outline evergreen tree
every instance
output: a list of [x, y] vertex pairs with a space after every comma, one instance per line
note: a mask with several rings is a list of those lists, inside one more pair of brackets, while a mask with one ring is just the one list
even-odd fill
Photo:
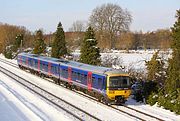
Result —
[[[24, 38], [23, 34], [18, 34], [15, 39], [13, 50], [15, 53], [18, 49], [19, 48], [23, 45], [21, 45], [23, 40], [23, 36]], [[22, 48], [21, 47], [21, 49], [22, 49]]]
[[51, 56], [57, 58], [59, 58], [65, 56], [67, 54], [68, 54], [66, 46], [65, 36], [63, 28], [61, 23], [60, 21], [57, 27], [56, 33], [55, 34], [55, 38], [52, 44], [52, 52]]
[[165, 81], [165, 88], [162, 89], [164, 90], [159, 90], [158, 96], [157, 93], [155, 93], [149, 96], [148, 103], [150, 103], [152, 105], [156, 103], [156, 101], [158, 101], [158, 105], [162, 106], [166, 109], [168, 109], [177, 113], [178, 114], [180, 114], [180, 10], [178, 10], [176, 16], [177, 20], [172, 28], [171, 27], [172, 33], [172, 38], [173, 36], [172, 44], [171, 46], [173, 51], [171, 60], [170, 58], [169, 60], [168, 65], [167, 75], [167, 79]]
[[176, 16], [177, 20], [172, 28], [171, 27], [172, 33], [172, 38], [173, 36], [172, 44], [171, 46], [173, 51], [172, 56], [171, 60], [170, 58], [169, 61], [169, 65], [167, 74], [168, 76], [166, 82], [166, 90], [167, 92], [176, 90], [176, 89], [180, 88], [180, 8], [178, 11], [177, 9], [177, 13]]
[[85, 34], [85, 37], [81, 46], [81, 51], [80, 49], [81, 53], [80, 58], [80, 62], [93, 65], [100, 65], [101, 61], [100, 60], [100, 50], [97, 46], [97, 41], [95, 37], [95, 34], [92, 28], [93, 27], [88, 27], [88, 28]]
[[143, 88], [145, 98], [147, 99], [149, 95], [153, 92], [156, 92], [157, 93], [159, 88], [160, 90], [164, 84], [165, 74], [165, 69], [162, 67], [164, 67], [164, 63], [158, 55], [159, 53], [159, 51], [158, 51], [154, 53], [153, 56], [150, 61], [146, 62], [147, 70], [148, 71], [147, 75], [147, 79], [148, 81], [144, 83], [144, 90]]
[[146, 62], [147, 70], [148, 70], [147, 79], [152, 81], [156, 81], [158, 83], [162, 83], [163, 79], [164, 81], [163, 71], [166, 71], [162, 68], [164, 67], [164, 62], [160, 59], [162, 58], [158, 57], [159, 51], [157, 51], [157, 53], [156, 51], [150, 61]]
[[12, 46], [7, 46], [3, 53], [4, 53], [4, 56], [8, 59], [13, 59], [13, 55]]
[[36, 31], [36, 32], [34, 44], [34, 48], [33, 53], [36, 54], [40, 54], [44, 52], [45, 52], [46, 46], [45, 42], [44, 44], [44, 39], [42, 30], [40, 30]]

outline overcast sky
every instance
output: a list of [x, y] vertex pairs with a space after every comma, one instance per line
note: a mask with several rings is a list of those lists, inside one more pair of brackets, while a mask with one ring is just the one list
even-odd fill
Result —
[[169, 28], [173, 25], [176, 19], [175, 18], [176, 10], [180, 8], [180, 0], [0, 0], [0, 22], [5, 23], [16, 25], [24, 26], [31, 31], [34, 31], [42, 27], [46, 34], [47, 33], [56, 31], [56, 28], [59, 21], [61, 22], [65, 31], [67, 31], [71, 26], [73, 22], [77, 20], [88, 21], [89, 17], [91, 14], [93, 9], [105, 3], [113, 3], [117, 4], [124, 9], [129, 10], [133, 18], [132, 25], [131, 23], [130, 30], [133, 31], [138, 31], [142, 30], [143, 32], [152, 31], [159, 29]]

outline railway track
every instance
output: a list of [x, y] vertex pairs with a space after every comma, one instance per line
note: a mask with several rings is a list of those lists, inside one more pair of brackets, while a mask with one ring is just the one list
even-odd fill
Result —
[[65, 111], [71, 117], [75, 120], [85, 121], [83, 120], [92, 121], [100, 121], [102, 120], [95, 116], [94, 116], [87, 112], [68, 102], [62, 99], [47, 91], [38, 86], [23, 78], [17, 75], [1, 66], [0, 67], [0, 72], [4, 73], [6, 75], [11, 78], [15, 81], [22, 85], [29, 90], [34, 93], [41, 97], [43, 99], [57, 108], [62, 111]]
[[[154, 116], [147, 113], [141, 111], [137, 109], [135, 109], [123, 104], [118, 106], [116, 105], [106, 105], [101, 102], [98, 102], [98, 100], [97, 99], [93, 97], [78, 91], [74, 90], [70, 90], [61, 85], [61, 86], [69, 91], [71, 91], [77, 93], [82, 96], [94, 101], [95, 101], [102, 104], [112, 109], [125, 114], [131, 116], [129, 117], [133, 117], [139, 120], [146, 121], [149, 117], [152, 120], [165, 121], [165, 120], [159, 117]], [[18, 68], [18, 66], [16, 64], [3, 60], [0, 59], [0, 61], [10, 65], [16, 68]], [[53, 82], [49, 80], [49, 79], [43, 78], [46, 80], [50, 82]], [[141, 117], [147, 117], [146, 119]]]

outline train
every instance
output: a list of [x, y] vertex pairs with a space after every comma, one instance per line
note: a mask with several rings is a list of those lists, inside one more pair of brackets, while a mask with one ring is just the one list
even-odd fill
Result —
[[116, 104], [125, 103], [125, 102], [130, 95], [131, 93], [131, 85], [130, 78], [128, 73], [123, 71], [111, 68], [104, 67], [91, 65], [78, 62], [70, 60], [48, 57], [35, 54], [25, 53], [19, 53], [17, 57], [17, 61], [19, 68], [24, 70], [28, 70], [32, 73], [40, 76], [43, 77], [51, 78], [52, 79], [54, 83], [58, 84], [65, 85], [65, 87], [72, 89], [77, 89], [75, 90], [81, 91], [96, 98], [97, 100], [106, 104]]

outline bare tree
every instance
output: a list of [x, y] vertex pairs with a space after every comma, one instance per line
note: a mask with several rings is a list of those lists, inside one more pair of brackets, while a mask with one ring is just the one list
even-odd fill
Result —
[[107, 3], [109, 4], [103, 4], [102, 6], [98, 7], [96, 7], [93, 11], [91, 16], [90, 17], [90, 24], [96, 31], [107, 32], [109, 33], [109, 40], [110, 48], [114, 48], [115, 47], [116, 39], [117, 35], [118, 35], [123, 31], [127, 31], [129, 30], [129, 26], [132, 20], [132, 18], [130, 14], [130, 12], [125, 9], [122, 9], [119, 5], [115, 4]]
[[77, 20], [78, 21], [73, 22], [71, 29], [70, 27], [69, 30], [69, 31], [74, 32], [80, 32], [85, 31], [85, 22]]

